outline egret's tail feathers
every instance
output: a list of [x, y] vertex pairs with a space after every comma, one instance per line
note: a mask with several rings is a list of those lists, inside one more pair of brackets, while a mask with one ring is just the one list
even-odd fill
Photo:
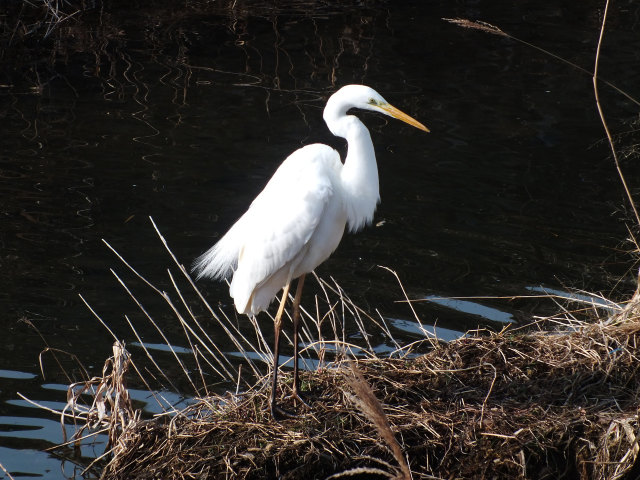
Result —
[[229, 277], [233, 272], [236, 267], [238, 259], [238, 255], [237, 248], [232, 248], [232, 245], [226, 245], [230, 242], [225, 242], [224, 236], [221, 240], [194, 261], [192, 268], [192, 272], [196, 273], [196, 279], [205, 278], [210, 278], [220, 280]]

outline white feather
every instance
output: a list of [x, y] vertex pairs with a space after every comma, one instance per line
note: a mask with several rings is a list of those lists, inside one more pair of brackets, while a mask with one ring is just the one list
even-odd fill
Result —
[[[239, 312], [254, 314], [267, 308], [273, 297], [289, 279], [300, 275], [299, 270], [309, 264], [309, 256], [300, 254], [308, 251], [308, 246], [327, 210], [343, 210], [340, 197], [335, 195], [334, 185], [337, 184], [342, 166], [338, 152], [325, 145], [315, 144], [300, 148], [285, 160], [246, 212], [217, 244], [196, 260], [195, 267], [200, 277], [222, 278], [234, 270], [230, 291]], [[324, 239], [319, 246], [315, 244], [312, 269], [327, 258], [338, 245], [342, 232], [337, 239]]]
[[252, 315], [266, 309], [278, 291], [293, 279], [314, 269], [337, 248], [347, 224], [352, 232], [371, 222], [379, 197], [378, 173], [373, 145], [368, 130], [358, 118], [346, 113], [352, 107], [367, 109], [394, 116], [425, 130], [424, 126], [392, 107], [373, 89], [359, 85], [348, 85], [332, 95], [326, 105], [323, 116], [331, 132], [346, 139], [348, 143], [348, 153], [343, 166], [337, 152], [326, 145], [314, 144], [298, 149], [284, 161], [245, 213], [216, 244], [196, 260], [194, 266], [198, 277], [225, 278], [233, 274], [230, 290], [238, 312]]

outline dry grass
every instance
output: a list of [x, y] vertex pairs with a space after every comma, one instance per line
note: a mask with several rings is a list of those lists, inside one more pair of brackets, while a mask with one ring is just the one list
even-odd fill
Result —
[[[187, 359], [167, 343], [195, 397], [191, 405], [179, 412], [157, 392], [155, 398], [166, 414], [144, 421], [132, 407], [126, 388], [126, 378], [154, 379], [170, 386], [179, 381], [178, 375], [164, 372], [137, 334], [138, 327], [127, 317], [132, 332], [143, 346], [136, 359], [118, 342], [100, 377], [72, 385], [63, 417], [87, 425], [68, 444], [102, 431], [109, 433], [111, 449], [91, 467], [101, 464], [103, 479], [289, 479], [390, 478], [399, 480], [440, 478], [607, 479], [631, 478], [637, 455], [640, 316], [640, 296], [637, 292], [626, 306], [593, 303], [551, 318], [538, 319], [527, 328], [469, 332], [465, 337], [446, 343], [430, 337], [422, 342], [430, 349], [425, 355], [392, 359], [376, 357], [370, 344], [355, 349], [345, 338], [344, 322], [358, 325], [367, 344], [371, 332], [393, 341], [383, 320], [365, 315], [337, 286], [320, 282], [325, 299], [317, 302], [315, 314], [304, 312], [305, 356], [321, 363], [318, 370], [301, 372], [302, 387], [314, 407], [297, 418], [274, 423], [269, 413], [269, 377], [263, 366], [271, 363], [269, 348], [256, 323], [252, 337], [234, 330], [233, 321], [209, 306], [167, 246], [184, 280], [180, 289], [175, 275], [168, 273], [180, 302], [173, 302], [171, 294], [152, 285], [114, 250], [127, 269], [173, 313], [181, 326], [193, 357], [188, 368]], [[229, 362], [198, 322], [186, 286], [244, 356], [241, 364]], [[236, 384], [235, 393], [212, 394], [205, 384], [205, 371], [214, 372], [220, 380]], [[115, 276], [140, 310], [140, 317], [159, 329], [143, 302], [120, 274]], [[288, 408], [286, 396], [290, 391], [291, 372], [284, 370], [280, 384], [280, 401]], [[96, 398], [85, 406], [80, 403], [89, 394]], [[147, 368], [139, 365], [146, 356]]]
[[[415, 478], [552, 478], [619, 479], [629, 472], [637, 457], [639, 361], [640, 317], [635, 302], [613, 316], [590, 324], [560, 319], [547, 319], [560, 324], [556, 329], [514, 333], [473, 334], [449, 343], [438, 343], [428, 354], [412, 359], [358, 359], [356, 374], [345, 361], [317, 372], [304, 372], [302, 379], [313, 401], [313, 410], [296, 419], [276, 423], [269, 418], [267, 390], [258, 387], [239, 395], [209, 396], [165, 421], [141, 421], [126, 427], [118, 437], [112, 458], [104, 470], [104, 479], [163, 478], [263, 478]], [[285, 383], [292, 380], [285, 372]]]

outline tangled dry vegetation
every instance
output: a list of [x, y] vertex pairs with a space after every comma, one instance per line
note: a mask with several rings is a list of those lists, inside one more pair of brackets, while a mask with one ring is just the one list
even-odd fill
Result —
[[[302, 372], [302, 386], [313, 409], [306, 411], [300, 406], [283, 404], [302, 415], [276, 423], [269, 414], [269, 378], [258, 363], [271, 364], [271, 353], [258, 326], [254, 325], [256, 338], [234, 329], [234, 323], [208, 304], [160, 235], [183, 279], [168, 273], [181, 304], [174, 303], [169, 293], [152, 285], [113, 250], [138, 282], [168, 306], [181, 326], [194, 358], [190, 368], [166, 341], [199, 398], [180, 412], [165, 402], [165, 414], [146, 420], [133, 408], [126, 384], [128, 377], [149, 378], [150, 366], [172, 386], [178, 377], [162, 370], [143, 343], [130, 317], [125, 316], [151, 363], [145, 368], [117, 341], [100, 377], [72, 385], [63, 417], [85, 422], [69, 444], [101, 431], [110, 433], [107, 453], [90, 466], [100, 465], [103, 480], [162, 479], [450, 479], [637, 479], [640, 475], [638, 433], [640, 310], [640, 289], [626, 305], [582, 300], [582, 308], [535, 321], [526, 327], [507, 326], [500, 332], [474, 331], [448, 343], [431, 338], [428, 353], [411, 356], [399, 348], [400, 358], [377, 358], [371, 345], [361, 348], [357, 359], [344, 334], [344, 322], [360, 326], [362, 339], [373, 337], [362, 328], [379, 329], [387, 340], [394, 342], [383, 318], [375, 319], [356, 307], [340, 289], [318, 279], [326, 299], [317, 299], [315, 315], [303, 312], [305, 355], [322, 365], [318, 370]], [[258, 378], [253, 387], [240, 390], [241, 367], [233, 363], [216, 347], [192, 310], [187, 294], [193, 292], [243, 356], [242, 364]], [[188, 374], [212, 370], [228, 383], [238, 381], [236, 392], [213, 396]], [[140, 298], [114, 270], [115, 276], [153, 327], [158, 328]], [[281, 397], [290, 392], [291, 372], [282, 371]], [[80, 401], [93, 393], [93, 404], [85, 409]], [[153, 393], [161, 405], [162, 393]], [[322, 340], [321, 331], [333, 333]]]
[[547, 319], [556, 328], [532, 328], [526, 332], [473, 333], [449, 343], [437, 342], [429, 353], [413, 359], [371, 359], [346, 362], [302, 376], [314, 409], [297, 418], [276, 423], [269, 418], [266, 389], [257, 388], [236, 396], [208, 397], [165, 421], [133, 421], [118, 434], [113, 456], [102, 473], [104, 479], [281, 478], [293, 479], [356, 478], [524, 478], [528, 479], [561, 478], [602, 479], [637, 478], [637, 456], [640, 312], [636, 298], [620, 312], [587, 324], [563, 319]]

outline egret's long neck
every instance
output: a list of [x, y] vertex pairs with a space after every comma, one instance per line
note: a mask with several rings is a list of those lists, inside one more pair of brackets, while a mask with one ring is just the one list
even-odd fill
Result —
[[351, 231], [356, 231], [371, 222], [376, 206], [379, 201], [379, 181], [374, 149], [368, 129], [356, 116], [346, 115], [347, 108], [339, 106], [333, 106], [330, 98], [324, 112], [324, 119], [333, 134], [346, 139], [348, 144], [348, 152], [341, 173], [341, 180], [344, 193], [348, 224]]

